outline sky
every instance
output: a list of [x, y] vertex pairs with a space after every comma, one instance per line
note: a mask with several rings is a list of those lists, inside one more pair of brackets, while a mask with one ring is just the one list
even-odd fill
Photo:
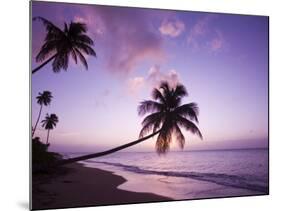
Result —
[[[62, 28], [65, 22], [84, 22], [88, 28], [87, 34], [94, 40], [94, 48], [98, 57], [87, 56], [88, 70], [80, 63], [76, 64], [71, 58], [67, 71], [63, 70], [59, 73], [54, 73], [50, 63], [32, 76], [32, 125], [34, 125], [40, 108], [36, 101], [37, 93], [47, 90], [51, 91], [53, 96], [51, 104], [43, 109], [42, 118], [48, 113], [54, 113], [58, 115], [59, 121], [56, 128], [50, 132], [50, 149], [54, 151], [67, 152], [94, 152], [111, 148], [137, 139], [141, 128], [142, 117], [138, 116], [137, 107], [141, 101], [151, 99], [151, 92], [162, 80], [166, 80], [172, 85], [180, 83], [186, 87], [189, 95], [183, 99], [183, 103], [197, 102], [199, 109], [199, 122], [198, 126], [203, 135], [203, 141], [189, 132], [183, 131], [186, 141], [185, 150], [196, 150], [246, 148], [268, 148], [268, 18], [263, 16], [254, 16], [208, 13], [121, 7], [41, 2], [32, 1], [32, 17], [40, 16], [45, 18]], [[32, 21], [32, 69], [40, 65], [34, 59], [44, 42], [45, 29], [42, 23], [38, 21]], [[127, 150], [140, 151], [154, 151], [155, 137]], [[36, 133], [44, 143], [46, 139], [47, 132], [40, 125]], [[175, 140], [170, 150], [179, 150]]]

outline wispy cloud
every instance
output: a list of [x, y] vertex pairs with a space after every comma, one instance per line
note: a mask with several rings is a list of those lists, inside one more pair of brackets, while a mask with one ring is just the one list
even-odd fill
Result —
[[160, 70], [160, 66], [156, 65], [155, 65], [151, 67], [148, 72], [147, 80], [152, 87], [158, 87], [159, 85], [162, 81], [166, 81], [168, 82], [170, 86], [175, 87], [176, 84], [180, 82], [180, 78], [179, 74], [175, 69], [171, 69], [166, 72], [164, 72]]
[[224, 45], [224, 38], [221, 32], [217, 30], [216, 29], [216, 34], [214, 38], [213, 38], [209, 44], [210, 46], [211, 51], [218, 51], [222, 49]]
[[94, 37], [97, 36], [102, 35], [104, 32], [104, 28], [103, 30], [102, 26], [98, 20], [98, 19], [92, 17], [91, 13], [87, 12], [84, 13], [79, 15], [75, 15], [73, 19], [74, 22], [79, 22], [87, 24], [87, 26], [91, 26], [89, 28], [89, 33], [93, 35]]
[[165, 52], [162, 47], [162, 39], [155, 28], [151, 24], [150, 15], [146, 11], [138, 9], [119, 8], [111, 7], [102, 7], [96, 6], [93, 13], [100, 18], [98, 20], [100, 23], [103, 34], [102, 39], [103, 39], [105, 55], [101, 55], [105, 58], [106, 68], [113, 72], [117, 72], [128, 73], [134, 70], [137, 65], [144, 61], [160, 61], [165, 59]]
[[159, 65], [153, 65], [147, 72], [146, 76], [145, 77], [139, 76], [134, 77], [129, 79], [127, 85], [129, 94], [133, 95], [134, 96], [138, 94], [142, 89], [147, 88], [150, 90], [153, 88], [159, 87], [160, 83], [163, 81], [167, 81], [171, 87], [175, 87], [176, 85], [177, 84], [181, 82], [179, 73], [175, 69], [171, 69], [166, 71], [161, 70]]
[[142, 87], [143, 88], [145, 84], [145, 79], [142, 77], [133, 77], [135, 78], [130, 78], [128, 81], [128, 90], [130, 94], [134, 95], [138, 94]]
[[176, 37], [180, 35], [185, 29], [185, 25], [182, 21], [178, 20], [164, 20], [161, 24], [160, 28], [159, 26], [159, 32], [160, 30], [161, 34], [166, 35], [172, 37]]
[[207, 50], [211, 50], [212, 52], [220, 50], [224, 47], [225, 41], [221, 31], [214, 28], [212, 24], [213, 20], [214, 22], [218, 16], [213, 14], [209, 14], [199, 19], [191, 28], [190, 32], [187, 37], [187, 42], [193, 49], [194, 50], [198, 50], [202, 49]]

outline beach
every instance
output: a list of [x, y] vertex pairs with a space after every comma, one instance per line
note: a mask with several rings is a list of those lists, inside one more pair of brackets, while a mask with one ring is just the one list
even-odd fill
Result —
[[103, 205], [124, 204], [130, 203], [151, 202], [158, 202], [172, 200], [171, 198], [166, 197], [150, 193], [140, 193], [117, 189], [119, 188], [117, 187], [127, 181], [122, 176], [115, 175], [111, 172], [95, 168], [89, 168], [77, 163], [66, 165], [67, 172], [58, 175], [48, 176], [46, 175], [34, 176], [33, 180], [32, 199], [32, 209], [41, 209], [60, 208]]
[[[118, 204], [126, 204], [146, 202], [156, 202], [176, 200], [242, 196], [264, 195], [268, 195], [268, 158], [266, 149], [256, 149], [254, 150], [231, 150], [211, 151], [189, 152], [170, 152], [168, 155], [160, 157], [153, 152], [120, 152], [113, 155], [84, 161], [80, 163], [69, 164], [61, 168], [53, 174], [47, 174], [33, 175], [33, 193], [32, 200], [33, 209], [58, 208], [67, 207], [109, 205]], [[246, 160], [249, 162], [241, 162]]]

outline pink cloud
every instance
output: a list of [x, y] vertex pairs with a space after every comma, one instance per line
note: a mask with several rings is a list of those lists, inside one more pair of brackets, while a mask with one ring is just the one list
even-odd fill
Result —
[[203, 46], [204, 47], [206, 43], [205, 40], [209, 38], [206, 36], [211, 34], [209, 33], [213, 33], [212, 28], [211, 30], [210, 23], [218, 16], [213, 14], [209, 14], [199, 19], [194, 25], [191, 29], [189, 34], [187, 38], [187, 42], [193, 49], [198, 50]]
[[130, 79], [129, 78], [128, 83], [129, 93], [135, 95], [136, 93], [137, 95], [143, 86], [144, 88], [145, 81], [143, 77], [135, 77]]
[[164, 20], [159, 28], [159, 32], [160, 30], [161, 34], [166, 35], [172, 37], [176, 37], [180, 35], [184, 30], [185, 29], [185, 25], [182, 21], [178, 20], [173, 21], [171, 20]]
[[153, 65], [148, 72], [148, 74], [147, 79], [150, 84], [150, 86], [154, 87], [158, 87], [159, 85], [162, 81], [166, 81], [168, 82], [170, 86], [175, 87], [176, 85], [176, 84], [180, 83], [180, 77], [177, 71], [173, 69], [166, 71], [168, 72], [163, 72], [161, 71], [159, 66], [157, 65]]
[[147, 61], [160, 62], [165, 59], [165, 52], [162, 47], [162, 39], [155, 28], [151, 25], [150, 14], [140, 9], [135, 9], [108, 7], [102, 7], [96, 6], [93, 10], [94, 17], [98, 17], [97, 20], [102, 27], [103, 31], [102, 41], [105, 45], [104, 50], [106, 54], [101, 56], [105, 58], [106, 68], [113, 72], [119, 72], [128, 73], [134, 70], [134, 69], [140, 62]]
[[143, 88], [148, 88], [150, 91], [152, 87], [153, 88], [159, 87], [160, 83], [163, 81], [167, 81], [171, 87], [175, 87], [177, 85], [176, 84], [180, 83], [180, 76], [176, 70], [172, 69], [165, 72], [161, 71], [159, 65], [153, 65], [148, 71], [146, 76], [145, 77], [139, 76], [132, 78], [129, 79], [127, 85], [129, 95], [130, 94], [134, 96], [140, 92]]
[[210, 45], [210, 49], [213, 51], [217, 51], [223, 48], [224, 43], [224, 39], [222, 33], [220, 31], [216, 31], [216, 36], [211, 40]]
[[94, 16], [94, 18], [91, 12], [86, 12], [89, 11], [89, 10], [87, 7], [83, 9], [84, 12], [79, 15], [75, 15], [73, 19], [74, 22], [79, 22], [87, 24], [90, 35], [92, 35], [92, 37], [95, 37], [103, 34], [104, 30], [103, 27], [100, 22], [99, 18]]

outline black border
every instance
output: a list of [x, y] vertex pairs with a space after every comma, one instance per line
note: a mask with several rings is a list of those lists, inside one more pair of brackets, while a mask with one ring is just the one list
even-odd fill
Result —
[[[59, 2], [54, 1], [36, 0], [30, 0], [29, 3], [29, 39], [29, 86], [29, 104], [30, 102], [29, 111], [29, 175], [29, 210], [49, 210], [60, 209], [77, 208], [96, 207], [100, 207], [124, 205], [143, 204], [147, 204], [163, 202], [167, 203], [168, 202], [194, 201], [198, 200], [211, 199], [237, 198], [242, 197], [251, 197], [270, 196], [270, 108], [270, 64], [270, 28], [270, 16], [264, 15], [258, 15], [235, 13], [213, 12], [196, 11], [192, 10], [170, 9], [166, 9], [146, 7], [118, 6], [120, 5], [106, 5], [86, 3]], [[268, 158], [268, 192], [263, 194], [253, 195], [224, 196], [206, 198], [184, 199], [177, 200], [151, 201], [131, 203], [108, 204], [102, 205], [91, 205], [68, 207], [45, 208], [43, 209], [33, 209], [32, 206], [32, 152], [32, 139], [31, 135], [32, 121], [32, 75], [31, 71], [32, 69], [32, 2], [42, 2], [52, 4], [66, 4], [79, 5], [96, 6], [109, 7], [126, 8], [139, 9], [158, 10], [167, 11], [186, 12], [201, 13], [210, 14], [233, 15], [261, 17], [267, 17], [267, 22], [268, 30], [267, 28], [268, 40], [268, 56], [267, 60], [268, 64], [267, 74], [268, 90], [268, 97], [267, 101], [268, 105], [268, 146], [267, 150]]]

